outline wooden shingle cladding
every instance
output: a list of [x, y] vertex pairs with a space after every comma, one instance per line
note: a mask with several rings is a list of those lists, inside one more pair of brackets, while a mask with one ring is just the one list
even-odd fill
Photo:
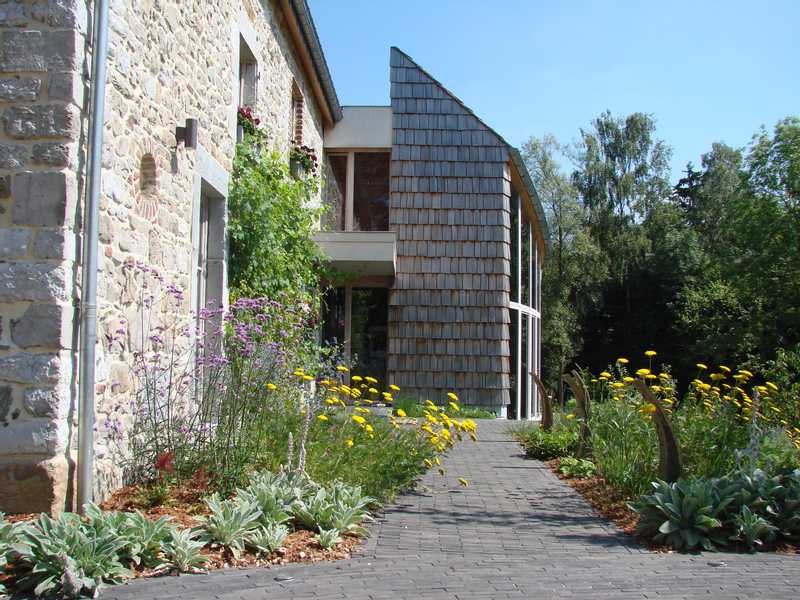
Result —
[[509, 148], [505, 141], [400, 50], [391, 49], [391, 99], [393, 114], [393, 142], [391, 159], [390, 228], [397, 232], [397, 262], [395, 283], [390, 295], [388, 369], [390, 381], [402, 387], [404, 395], [440, 401], [448, 391], [456, 391], [466, 404], [500, 407], [509, 404], [510, 374], [509, 294], [510, 290], [510, 221], [511, 165]]

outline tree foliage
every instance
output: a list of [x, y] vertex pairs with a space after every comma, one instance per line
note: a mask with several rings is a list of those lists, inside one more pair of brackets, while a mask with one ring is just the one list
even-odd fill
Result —
[[[689, 375], [697, 358], [755, 366], [768, 365], [795, 355], [800, 347], [800, 118], [792, 117], [779, 121], [772, 132], [762, 128], [744, 150], [716, 142], [702, 158], [700, 169], [688, 164], [684, 175], [673, 188], [669, 184], [670, 147], [657, 138], [654, 118], [640, 112], [621, 119], [606, 112], [593, 121], [571, 148], [562, 147], [552, 136], [529, 139], [523, 153], [547, 212], [552, 244], [543, 278], [544, 312], [543, 349], [545, 379], [554, 384], [574, 363], [602, 369], [609, 357], [622, 356], [654, 346], [680, 377]], [[570, 174], [560, 170], [557, 157], [566, 154], [575, 166]]]

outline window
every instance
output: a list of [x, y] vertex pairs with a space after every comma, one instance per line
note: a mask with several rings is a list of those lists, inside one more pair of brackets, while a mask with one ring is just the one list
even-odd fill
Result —
[[356, 153], [354, 169], [353, 220], [353, 229], [359, 231], [387, 231], [389, 226], [389, 195], [390, 155], [386, 153]]
[[325, 218], [326, 223], [333, 231], [389, 231], [390, 163], [390, 153], [386, 151], [375, 151], [371, 152], [346, 152], [326, 154], [326, 199], [329, 210]]
[[239, 68], [239, 94], [238, 103], [239, 107], [255, 107], [257, 96], [257, 61], [253, 52], [244, 39], [240, 35]]
[[291, 142], [298, 146], [303, 145], [303, 131], [304, 109], [304, 102], [302, 93], [295, 80], [292, 86], [292, 90], [291, 125], [290, 129], [291, 133]]
[[541, 274], [538, 249], [533, 223], [518, 190], [513, 189], [510, 201], [510, 233], [511, 261], [509, 316], [510, 320], [509, 330], [511, 369], [511, 404], [508, 411], [509, 418], [520, 419], [536, 418], [540, 413], [539, 406], [538, 389], [533, 385], [531, 373], [540, 373], [540, 355], [539, 348], [541, 332], [540, 319], [540, 288]]
[[[224, 210], [225, 200], [203, 181], [201, 190], [198, 225], [196, 279], [197, 333], [198, 339], [204, 342], [206, 352], [220, 350], [221, 340], [216, 334], [221, 324], [221, 315], [218, 310], [224, 305], [225, 285], [225, 227]], [[210, 312], [211, 316], [203, 315], [204, 308]]]

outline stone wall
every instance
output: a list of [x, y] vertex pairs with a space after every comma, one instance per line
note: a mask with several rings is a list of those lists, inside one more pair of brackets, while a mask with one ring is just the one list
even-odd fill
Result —
[[[196, 256], [192, 241], [196, 226], [200, 152], [223, 171], [230, 171], [235, 147], [239, 36], [245, 36], [260, 65], [255, 111], [272, 133], [273, 144], [285, 151], [292, 136], [292, 87], [295, 80], [305, 98], [304, 142], [322, 153], [322, 121], [307, 79], [297, 60], [280, 7], [271, 1], [237, 0], [198, 1], [114, 0], [111, 5], [101, 201], [96, 406], [96, 494], [101, 497], [121, 483], [119, 464], [130, 416], [132, 354], [140, 345], [140, 283], [128, 266], [136, 262], [155, 269], [188, 292], [180, 315], [161, 314], [160, 319], [189, 318]], [[80, 236], [75, 233], [80, 224], [86, 124], [84, 73], [89, 73], [86, 33], [91, 27], [85, 0], [0, 1], [0, 109], [2, 116], [0, 152], [0, 431], [0, 511], [58, 510], [71, 504], [72, 492], [71, 469], [77, 435], [77, 363]], [[189, 117], [198, 119], [198, 150], [175, 143], [175, 128]]]

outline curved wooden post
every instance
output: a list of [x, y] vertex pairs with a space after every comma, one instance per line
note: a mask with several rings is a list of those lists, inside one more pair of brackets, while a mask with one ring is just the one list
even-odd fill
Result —
[[576, 399], [576, 412], [580, 421], [579, 444], [576, 454], [577, 457], [585, 457], [591, 455], [590, 444], [591, 433], [588, 422], [590, 417], [589, 395], [580, 373], [576, 370], [572, 370], [571, 374], [562, 374], [563, 381], [568, 384]]
[[645, 401], [654, 405], [653, 420], [659, 439], [659, 477], [663, 480], [670, 483], [677, 481], [680, 477], [682, 468], [678, 444], [669, 420], [660, 402], [643, 380], [639, 379], [634, 383]]
[[551, 431], [553, 424], [552, 398], [543, 382], [537, 374], [532, 372], [531, 375], [536, 386], [537, 386], [541, 400], [541, 422], [540, 426], [543, 431]]

